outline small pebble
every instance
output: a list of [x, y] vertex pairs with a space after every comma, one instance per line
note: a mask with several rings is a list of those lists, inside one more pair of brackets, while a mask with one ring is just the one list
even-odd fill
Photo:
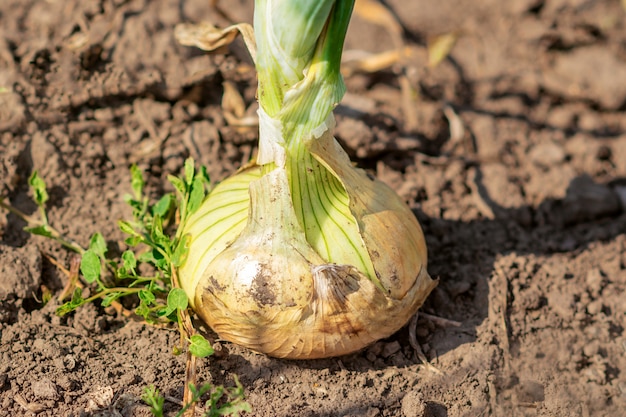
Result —
[[601, 288], [603, 279], [602, 273], [599, 268], [595, 268], [588, 271], [586, 278], [586, 283], [592, 295], [597, 296]]
[[111, 386], [100, 386], [94, 388], [91, 392], [87, 394], [88, 398], [89, 398], [87, 408], [86, 406], [86, 411], [90, 412], [110, 406], [113, 400], [114, 396], [114, 392]]
[[63, 358], [63, 364], [66, 370], [71, 371], [75, 369], [76, 365], [76, 360], [73, 355], [69, 354]]
[[549, 167], [558, 163], [562, 162], [565, 158], [565, 152], [562, 147], [557, 144], [553, 142], [539, 144], [531, 149], [529, 153], [529, 157], [535, 164], [543, 166]]
[[590, 358], [594, 356], [598, 353], [599, 347], [599, 341], [595, 340], [589, 343], [583, 347], [583, 351], [584, 355]]
[[34, 381], [31, 387], [34, 396], [38, 399], [49, 399], [56, 400], [58, 397], [58, 393], [56, 385], [48, 378], [44, 378]]
[[383, 349], [382, 354], [383, 358], [387, 358], [401, 350], [401, 346], [398, 341], [394, 341], [394, 342], [387, 343]]
[[375, 343], [368, 348], [368, 353], [370, 353], [375, 356], [379, 356], [382, 352], [384, 348], [385, 344], [383, 344], [385, 343], [380, 341]]
[[63, 391], [67, 392], [71, 392], [75, 387], [75, 383], [66, 375], [61, 375], [56, 379], [56, 383], [58, 387], [60, 387]]
[[518, 402], [527, 403], [543, 402], [545, 399], [544, 386], [540, 383], [536, 381], [526, 380], [520, 382], [516, 389], [517, 398]]
[[602, 311], [602, 303], [600, 300], [596, 300], [591, 302], [587, 305], [587, 312], [591, 315], [595, 315]]
[[591, 366], [581, 371], [581, 373], [588, 381], [603, 384], [605, 383], [605, 375], [603, 370], [597, 365], [591, 365]]
[[418, 327], [416, 330], [416, 334], [418, 337], [423, 338], [427, 337], [430, 333], [431, 331], [426, 327]]
[[418, 390], [414, 390], [407, 393], [402, 400], [401, 412], [404, 417], [424, 417], [426, 414], [426, 403], [423, 398], [422, 394]]

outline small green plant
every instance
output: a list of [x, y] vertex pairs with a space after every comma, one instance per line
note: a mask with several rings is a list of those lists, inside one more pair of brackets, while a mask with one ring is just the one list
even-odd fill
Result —
[[164, 403], [165, 399], [164, 396], [160, 395], [159, 390], [154, 387], [154, 384], [144, 388], [144, 392], [142, 396], [142, 400], [150, 407], [152, 414], [156, 417], [163, 417], [163, 412]]
[[[88, 249], [77, 251], [82, 254], [80, 271], [86, 283], [95, 285], [96, 293], [87, 298], [82, 298], [82, 289], [76, 288], [73, 292], [72, 299], [58, 308], [57, 312], [61, 315], [67, 314], [83, 304], [99, 299], [104, 307], [121, 298], [137, 295], [139, 302], [134, 311], [149, 323], [166, 322], [170, 321], [180, 323], [179, 314], [188, 307], [187, 295], [173, 282], [174, 270], [184, 262], [187, 252], [187, 238], [178, 232], [171, 237], [167, 232], [173, 224], [178, 212], [181, 224], [196, 209], [209, 190], [210, 182], [205, 168], [196, 173], [192, 159], [185, 161], [185, 173], [183, 178], [173, 177], [168, 178], [176, 190], [176, 195], [167, 193], [152, 205], [144, 192], [144, 180], [141, 172], [135, 164], [131, 168], [131, 185], [134, 195], [126, 195], [125, 200], [132, 208], [133, 219], [129, 221], [119, 221], [120, 230], [128, 236], [124, 242], [132, 249], [125, 250], [119, 258], [107, 257], [107, 244], [101, 233], [92, 234]], [[52, 232], [46, 218], [44, 206], [47, 196], [44, 182], [35, 172], [30, 181], [42, 218], [42, 225], [27, 229], [32, 233], [49, 237], [59, 235]], [[154, 272], [147, 276], [140, 273], [144, 268]]]
[[[57, 308], [57, 314], [63, 316], [85, 304], [99, 300], [104, 308], [129, 297], [136, 314], [152, 324], [176, 323], [190, 354], [201, 359], [214, 353], [212, 346], [204, 337], [193, 330], [188, 317], [188, 295], [179, 287], [176, 274], [177, 269], [185, 260], [188, 253], [189, 237], [184, 235], [182, 226], [203, 201], [210, 190], [210, 180], [204, 167], [196, 171], [193, 160], [189, 159], [185, 161], [183, 177], [167, 177], [176, 192], [166, 194], [153, 204], [144, 191], [145, 182], [141, 170], [135, 165], [130, 167], [132, 195], [123, 196], [132, 209], [132, 221], [118, 221], [119, 229], [128, 236], [124, 241], [129, 247], [118, 256], [111, 255], [104, 237], [99, 231], [92, 235], [87, 249], [65, 237], [49, 223], [46, 206], [49, 197], [44, 179], [35, 170], [28, 180], [38, 209], [38, 218], [26, 214], [7, 203], [0, 196], [0, 206], [21, 218], [27, 223], [25, 231], [51, 239], [81, 255], [79, 271], [83, 281], [91, 290], [91, 295], [83, 296], [84, 288], [77, 274], [70, 277], [68, 285], [59, 297], [66, 302]], [[210, 393], [210, 398], [206, 405], [205, 416], [238, 415], [242, 411], [250, 411], [250, 406], [244, 401], [243, 388], [236, 378], [236, 387], [228, 388], [206, 384], [197, 389], [192, 381], [188, 380], [185, 405], [178, 415], [182, 415], [192, 404], [196, 404], [204, 394]], [[147, 387], [143, 398], [150, 406], [155, 416], [162, 416], [164, 399], [154, 387]], [[174, 347], [174, 353], [181, 353], [180, 347]], [[72, 294], [68, 302], [64, 300], [65, 296]]]
[[[184, 415], [190, 407], [194, 406], [199, 403], [205, 394], [209, 394], [209, 398], [205, 403], [203, 409], [202, 416], [206, 417], [233, 416], [237, 417], [243, 412], [251, 412], [251, 407], [245, 400], [243, 387], [235, 375], [235, 386], [228, 388], [221, 386], [216, 387], [211, 384], [205, 384], [198, 388], [191, 383], [189, 387], [192, 394], [192, 401], [185, 405], [175, 416], [180, 417]], [[163, 408], [165, 399], [154, 386], [149, 386], [144, 389], [142, 398], [145, 403], [149, 405], [154, 416], [159, 417], [163, 417]]]

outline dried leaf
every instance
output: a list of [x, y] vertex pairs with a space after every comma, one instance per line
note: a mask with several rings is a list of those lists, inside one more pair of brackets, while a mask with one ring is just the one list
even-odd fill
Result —
[[445, 150], [451, 152], [462, 141], [465, 136], [465, 127], [463, 122], [459, 115], [456, 112], [453, 107], [446, 103], [443, 108], [443, 112], [449, 124], [450, 136], [448, 143], [444, 145]]
[[399, 61], [400, 57], [399, 51], [395, 50], [390, 50], [376, 54], [367, 54], [369, 53], [361, 54], [363, 56], [358, 59], [346, 62], [347, 68], [353, 71], [360, 71], [369, 73], [373, 73], [388, 68]]
[[245, 102], [234, 84], [228, 80], [223, 83], [224, 93], [222, 99], [222, 103], [223, 115], [228, 124], [228, 125], [240, 128], [258, 127], [258, 117], [255, 115], [249, 115], [245, 106]]
[[222, 85], [223, 85], [224, 93], [222, 99], [222, 106], [223, 110], [230, 112], [238, 118], [242, 118], [244, 116], [246, 109], [245, 102], [238, 90], [233, 82], [229, 81], [225, 81]]
[[447, 57], [450, 53], [457, 41], [459, 36], [459, 32], [450, 32], [434, 37], [428, 41], [428, 61], [430, 67], [435, 67]]
[[410, 55], [410, 48], [404, 48], [401, 50], [391, 50], [375, 54], [372, 54], [361, 51], [349, 51], [344, 54], [344, 66], [342, 70], [346, 76], [354, 72], [359, 72], [374, 73], [390, 67], [398, 62], [404, 57]]
[[241, 34], [253, 60], [256, 60], [256, 46], [253, 29], [251, 25], [244, 23], [233, 25], [223, 29], [218, 28], [209, 23], [206, 22], [198, 24], [180, 24], [175, 27], [175, 37], [180, 44], [187, 46], [194, 46], [207, 51], [213, 51], [229, 44], [233, 42], [239, 32]]
[[403, 27], [394, 14], [378, 0], [357, 0], [354, 9], [355, 14], [368, 21], [381, 26], [387, 30], [392, 38], [393, 49], [382, 53], [365, 57], [351, 63], [346, 72], [357, 71], [376, 72], [399, 63], [403, 68], [399, 73], [398, 78], [402, 94], [402, 107], [405, 118], [405, 129], [409, 131], [417, 130], [418, 124], [417, 116], [414, 111], [416, 102], [416, 93], [406, 75], [407, 62], [406, 58], [412, 54], [410, 48], [406, 47], [403, 37]]
[[239, 118], [236, 117], [230, 113], [224, 112], [224, 117], [229, 126], [240, 128], [246, 128], [257, 127], [259, 123], [258, 121], [258, 117], [255, 115], [246, 116]]
[[363, 19], [386, 28], [392, 37], [396, 48], [402, 48], [404, 43], [402, 37], [403, 30], [402, 27], [390, 10], [384, 6], [379, 2], [375, 0], [357, 0], [354, 7], [354, 13]]

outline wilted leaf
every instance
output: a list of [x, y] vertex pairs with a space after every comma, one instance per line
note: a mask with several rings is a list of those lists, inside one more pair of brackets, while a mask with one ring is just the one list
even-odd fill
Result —
[[239, 118], [243, 117], [245, 113], [246, 108], [244, 99], [241, 95], [233, 82], [229, 81], [225, 81], [221, 84], [223, 85], [224, 93], [222, 99], [222, 107], [225, 111], [229, 111], [235, 116]]
[[344, 68], [342, 68], [342, 72], [344, 75], [348, 75], [356, 71], [368, 73], [374, 73], [390, 67], [400, 61], [403, 57], [407, 56], [411, 53], [409, 48], [404, 48], [400, 50], [395, 49], [375, 54], [365, 54], [359, 53], [359, 55], [348, 53], [345, 54]]
[[254, 31], [251, 25], [243, 23], [230, 26], [224, 29], [220, 29], [206, 22], [195, 25], [193, 24], [180, 24], [176, 26], [174, 35], [179, 43], [186, 46], [194, 46], [207, 51], [213, 51], [229, 44], [233, 42], [239, 32], [241, 33], [245, 43], [251, 55], [253, 60], [256, 60], [256, 45], [254, 35]]
[[395, 48], [401, 49], [403, 45], [402, 35], [403, 31], [401, 24], [397, 20], [391, 11], [378, 1], [372, 0], [357, 0], [354, 7], [354, 13], [360, 17], [370, 22], [384, 27], [390, 34], [392, 36]]

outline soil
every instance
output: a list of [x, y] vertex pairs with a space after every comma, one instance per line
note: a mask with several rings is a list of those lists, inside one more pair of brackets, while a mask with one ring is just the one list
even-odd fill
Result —
[[[415, 1], [385, 0], [401, 24], [404, 41], [410, 52], [405, 62], [371, 73], [353, 71], [345, 77], [349, 92], [337, 110], [337, 136], [356, 162], [395, 189], [413, 208], [424, 229], [429, 249], [429, 272], [441, 281], [424, 306], [417, 325], [417, 339], [431, 365], [421, 364], [411, 347], [407, 328], [361, 352], [345, 357], [311, 361], [280, 361], [222, 342], [222, 354], [200, 362], [199, 380], [231, 386], [237, 374], [256, 416], [620, 416], [626, 411], [626, 75], [626, 12], [618, 0]], [[252, 21], [252, 1], [221, 2], [221, 14], [205, 0], [74, 0], [60, 1], [2, 0], [0, 12], [0, 193], [18, 209], [37, 214], [28, 187], [28, 177], [35, 168], [49, 185], [49, 222], [85, 247], [92, 232], [101, 231], [113, 251], [125, 248], [116, 221], [131, 215], [121, 196], [130, 191], [129, 165], [136, 162], [147, 174], [149, 191], [155, 199], [168, 190], [166, 175], [179, 174], [187, 156], [206, 166], [217, 182], [248, 161], [255, 151], [256, 126], [236, 126], [222, 107], [223, 85], [234, 86], [246, 102], [243, 117], [255, 115], [255, 73], [241, 41], [213, 56], [175, 42], [174, 27], [179, 23], [208, 21], [223, 27], [231, 22]], [[53, 242], [23, 232], [24, 222], [14, 215], [0, 211], [0, 416], [150, 416], [140, 396], [151, 383], [172, 399], [182, 399], [185, 357], [171, 354], [180, 337], [175, 330], [155, 328], [92, 304], [62, 318], [55, 315], [56, 299], [68, 277], [51, 259], [68, 269], [73, 254]], [[346, 42], [346, 55], [388, 50], [394, 39], [385, 29], [356, 14]], [[428, 66], [428, 49], [443, 33], [459, 37], [447, 58], [435, 66]], [[172, 416], [180, 407], [168, 399], [165, 412]], [[408, 84], [413, 91], [408, 105], [401, 86]], [[47, 291], [54, 296], [46, 305], [40, 300]]]

